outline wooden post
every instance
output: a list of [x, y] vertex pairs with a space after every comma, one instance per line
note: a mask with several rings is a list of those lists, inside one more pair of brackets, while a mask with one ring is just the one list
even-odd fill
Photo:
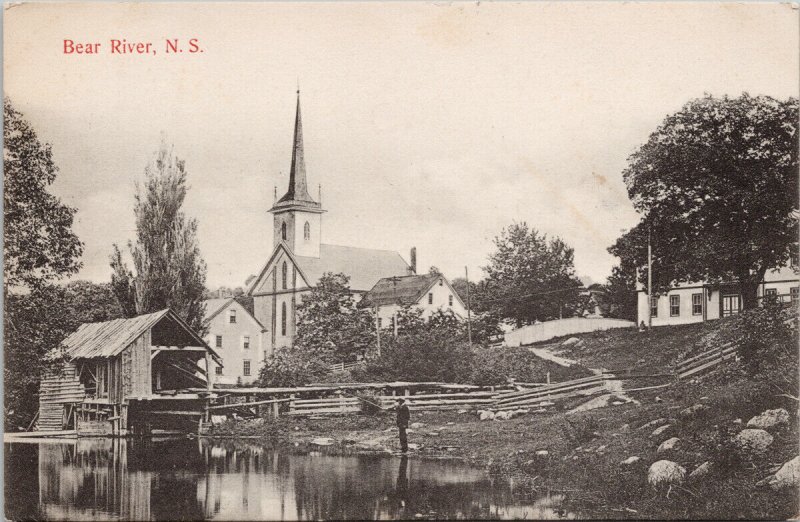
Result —
[[211, 358], [210, 354], [207, 350], [205, 353], [206, 368], [207, 386], [207, 390], [213, 390], [213, 376], [212, 378], [213, 373], [211, 369]]
[[293, 394], [290, 395], [289, 410], [290, 412], [294, 411], [295, 407], [295, 395]]
[[468, 269], [465, 265], [466, 293], [467, 291], [467, 318], [468, 342], [470, 349], [472, 345], [471, 319], [471, 308], [470, 293], [469, 284]]
[[380, 330], [379, 319], [378, 308], [376, 304], [375, 309], [375, 316], [377, 347], [377, 356], [380, 357], [381, 353], [380, 334]]
[[548, 371], [546, 375], [546, 382], [548, 386], [551, 382], [550, 377], [550, 372]]

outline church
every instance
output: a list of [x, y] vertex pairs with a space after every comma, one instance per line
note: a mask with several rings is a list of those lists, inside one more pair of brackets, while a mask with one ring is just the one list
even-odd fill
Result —
[[416, 270], [413, 253], [410, 266], [398, 252], [327, 244], [322, 241], [322, 219], [325, 212], [320, 203], [312, 198], [308, 191], [304, 152], [299, 90], [298, 92], [293, 146], [288, 190], [270, 209], [273, 221], [273, 250], [267, 261], [247, 288], [247, 295], [253, 298], [254, 317], [267, 329], [265, 354], [270, 355], [278, 348], [292, 346], [296, 328], [296, 310], [303, 296], [312, 289], [324, 273], [343, 273], [349, 277], [351, 291], [359, 297], [365, 295], [381, 278], [413, 274]]

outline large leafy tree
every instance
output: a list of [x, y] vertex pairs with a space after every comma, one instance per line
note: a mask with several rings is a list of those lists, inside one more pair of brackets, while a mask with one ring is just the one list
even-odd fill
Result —
[[34, 288], [56, 279], [76, 273], [80, 266], [79, 258], [83, 249], [82, 244], [72, 230], [75, 209], [65, 205], [55, 196], [48, 192], [48, 188], [56, 179], [58, 169], [53, 160], [50, 145], [41, 143], [32, 127], [13, 107], [9, 98], [4, 98], [4, 288], [26, 287]]
[[628, 320], [635, 321], [637, 317], [636, 269], [629, 261], [625, 260], [612, 268], [612, 272], [604, 286], [605, 291], [602, 306], [604, 310], [604, 314], [609, 317]]
[[650, 235], [653, 251], [653, 282], [656, 291], [662, 291], [676, 282], [699, 281], [738, 281], [741, 285], [744, 308], [755, 307], [757, 287], [767, 271], [786, 264], [797, 247], [798, 225], [798, 100], [794, 98], [782, 101], [766, 96], [753, 97], [744, 94], [737, 98], [717, 98], [709, 96], [691, 101], [675, 114], [667, 117], [644, 145], [630, 157], [624, 177], [633, 206], [644, 216], [640, 223], [616, 242], [610, 251], [638, 267], [641, 282], [646, 276], [647, 240]]
[[206, 266], [201, 256], [197, 240], [197, 221], [186, 217], [182, 209], [187, 192], [185, 162], [178, 159], [169, 147], [162, 143], [154, 161], [146, 167], [144, 182], [136, 185], [135, 204], [134, 209], [137, 231], [136, 241], [128, 244], [133, 261], [134, 271], [129, 270], [123, 259], [120, 249], [115, 245], [110, 260], [112, 271], [111, 284], [122, 307], [128, 315], [147, 313], [170, 307], [195, 330], [201, 333], [205, 330], [203, 323], [204, 310], [203, 297], [205, 289]]
[[523, 222], [504, 228], [494, 241], [496, 249], [489, 257], [489, 265], [483, 268], [487, 272], [486, 290], [481, 302], [498, 316], [515, 322], [517, 326], [572, 315], [580, 311], [579, 289], [583, 286], [574, 274], [574, 250], [558, 237], [549, 239]]

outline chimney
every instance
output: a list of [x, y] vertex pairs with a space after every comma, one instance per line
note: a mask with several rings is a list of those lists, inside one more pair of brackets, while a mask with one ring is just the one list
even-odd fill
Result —
[[412, 247], [410, 251], [410, 264], [409, 271], [411, 275], [412, 275], [416, 274], [417, 270], [416, 251], [416, 247]]

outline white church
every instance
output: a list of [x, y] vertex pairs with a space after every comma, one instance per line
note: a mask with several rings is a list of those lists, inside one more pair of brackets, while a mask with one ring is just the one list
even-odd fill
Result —
[[309, 292], [325, 272], [343, 273], [349, 276], [351, 292], [361, 297], [383, 278], [415, 274], [415, 259], [410, 266], [398, 252], [327, 244], [322, 242], [322, 218], [325, 211], [309, 194], [306, 175], [299, 94], [298, 90], [294, 138], [288, 190], [269, 210], [273, 217], [273, 250], [267, 261], [248, 287], [247, 294], [254, 300], [254, 316], [266, 329], [265, 354], [269, 355], [277, 348], [293, 345], [296, 326], [296, 309], [303, 295]]

